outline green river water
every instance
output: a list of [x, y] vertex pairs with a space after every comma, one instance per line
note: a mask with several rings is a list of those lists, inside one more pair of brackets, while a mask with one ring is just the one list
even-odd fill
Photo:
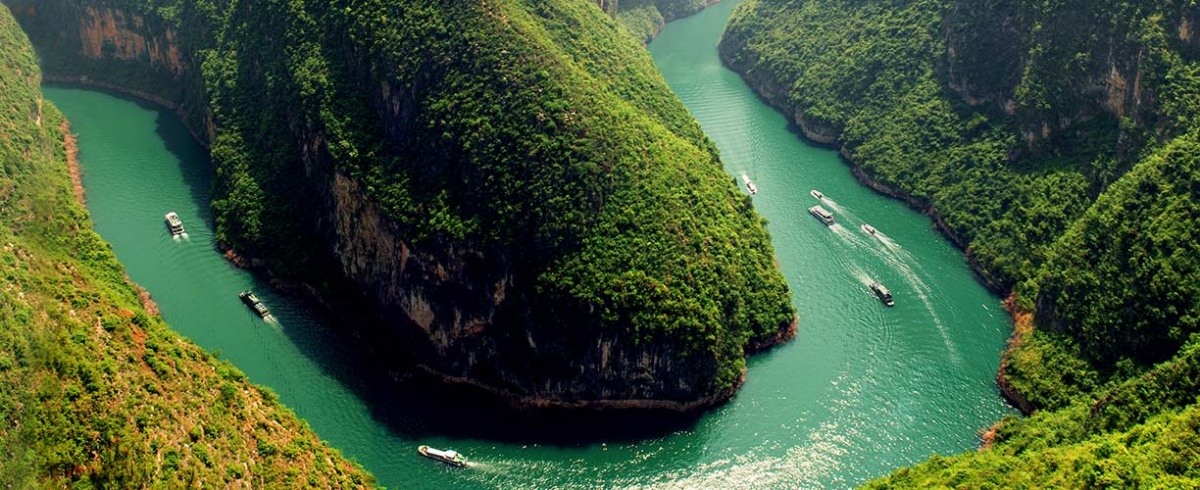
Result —
[[[736, 177], [746, 174], [757, 183], [756, 208], [767, 217], [780, 264], [791, 286], [800, 321], [796, 340], [751, 359], [747, 384], [732, 402], [696, 417], [670, 422], [630, 418], [581, 434], [528, 421], [514, 422], [487, 409], [428, 395], [428, 389], [397, 385], [361, 362], [353, 342], [339, 337], [338, 319], [300, 298], [275, 293], [261, 278], [232, 266], [214, 249], [208, 201], [212, 172], [208, 158], [171, 113], [124, 98], [90, 90], [49, 85], [43, 92], [67, 114], [78, 136], [87, 202], [96, 230], [111, 243], [132, 279], [149, 289], [172, 328], [237, 365], [256, 383], [269, 386], [321, 436], [393, 488], [799, 488], [852, 486], [936, 454], [951, 454], [976, 448], [980, 430], [1011, 411], [992, 383], [1009, 325], [1000, 303], [974, 280], [960, 253], [931, 229], [929, 219], [858, 184], [833, 151], [803, 144], [781, 115], [762, 104], [737, 76], [721, 66], [714, 47], [736, 1], [727, 0], [695, 16], [670, 24], [650, 48], [668, 82], [719, 146], [728, 170]], [[472, 458], [473, 466], [458, 470], [417, 456], [417, 444], [458, 449]], [[256, 289], [277, 316], [277, 322], [263, 323], [237, 300], [238, 290]], [[828, 228], [807, 214], [813, 188], [821, 190], [840, 224]], [[177, 211], [187, 226], [189, 239], [173, 242], [162, 223], [166, 211]], [[879, 279], [896, 297], [895, 308], [884, 308], [865, 285]], [[858, 229], [863, 222], [874, 225], [882, 234], [873, 238]]]

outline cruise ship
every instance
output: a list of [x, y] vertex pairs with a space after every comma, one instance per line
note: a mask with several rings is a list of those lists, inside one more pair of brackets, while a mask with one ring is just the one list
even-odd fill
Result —
[[178, 215], [174, 212], [168, 212], [165, 216], [165, 220], [173, 236], [174, 235], [181, 235], [185, 233], [184, 227], [182, 222]]
[[823, 223], [827, 225], [833, 225], [835, 221], [834, 215], [819, 205], [809, 208], [809, 212], [815, 217]]
[[433, 459], [455, 466], [461, 467], [466, 465], [467, 461], [466, 457], [459, 453], [453, 450], [441, 450], [429, 447], [428, 445], [422, 445], [417, 448], [420, 455]]

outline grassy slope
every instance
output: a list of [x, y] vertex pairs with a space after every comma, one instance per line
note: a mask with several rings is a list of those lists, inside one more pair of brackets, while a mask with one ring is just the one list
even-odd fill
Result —
[[[1195, 163], [1200, 153], [1193, 137], [1198, 64], [1177, 36], [1175, 24], [1191, 8], [1181, 2], [999, 2], [988, 7], [942, 0], [856, 2], [750, 0], [738, 9], [722, 44], [723, 53], [751, 79], [785, 88], [788, 103], [800, 108], [810, 122], [838, 129], [851, 159], [871, 177], [933, 206], [992, 284], [1017, 291], [1017, 305], [1035, 312], [1040, 329], [1022, 340], [1005, 363], [1009, 380], [1041, 413], [1025, 421], [1007, 421], [998, 432], [994, 450], [931, 461], [874, 484], [881, 486], [1081, 486], [1107, 483], [1195, 485], [1195, 451], [1170, 452], [1195, 439], [1198, 391], [1191, 383], [1140, 384], [1191, 360], [1200, 314], [1194, 231], [1200, 223], [1200, 196]], [[1084, 92], [1092, 76], [1107, 76], [1106, 53], [1134, 65], [1142, 92], [1158, 94], [1135, 115], [1120, 121], [1095, 109], [1097, 95]], [[1010, 89], [1014, 116], [993, 105], [968, 106], [948, 87], [964, 73], [977, 82], [975, 97]], [[1092, 408], [1116, 395], [1129, 399], [1116, 413], [1137, 423], [1097, 424]], [[1006, 50], [1025, 51], [1028, 64], [1014, 75], [998, 67]], [[1076, 118], [1041, 141], [1021, 132], [1047, 121], [1056, 126], [1064, 116]], [[1041, 26], [997, 44], [996, 30]], [[948, 74], [945, 57], [952, 41], [958, 63]], [[1005, 9], [1018, 14], [1017, 20], [1005, 20]]]
[[0, 9], [0, 199], [0, 387], [0, 485], [11, 487], [135, 488], [153, 484], [168, 487], [250, 485], [257, 487], [303, 487], [347, 488], [372, 485], [372, 478], [322, 442], [267, 390], [250, 385], [238, 370], [173, 333], [157, 316], [148, 315], [108, 245], [91, 230], [86, 211], [74, 201], [66, 171], [60, 112], [39, 97], [39, 73], [32, 49], [5, 7]]

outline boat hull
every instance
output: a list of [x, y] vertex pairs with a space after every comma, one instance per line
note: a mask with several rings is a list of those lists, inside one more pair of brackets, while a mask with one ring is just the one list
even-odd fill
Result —
[[442, 462], [449, 465], [459, 467], [465, 466], [466, 462], [462, 460], [449, 458], [443, 455], [442, 451], [434, 450], [426, 445], [422, 445], [417, 448], [419, 454], [427, 458]]

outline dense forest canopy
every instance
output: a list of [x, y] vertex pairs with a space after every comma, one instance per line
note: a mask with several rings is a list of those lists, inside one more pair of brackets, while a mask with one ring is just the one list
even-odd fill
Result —
[[[834, 135], [845, 156], [868, 177], [936, 214], [948, 235], [963, 247], [983, 279], [1000, 292], [1012, 291], [1019, 332], [1003, 362], [1003, 381], [1037, 416], [1003, 423], [992, 450], [936, 460], [879, 483], [884, 486], [979, 485], [1081, 486], [1106, 484], [1195, 485], [1196, 451], [1171, 452], [1195, 443], [1196, 385], [1182, 380], [1194, 371], [1200, 301], [1195, 228], [1200, 221], [1196, 140], [1200, 61], [1195, 28], [1200, 10], [1186, 1], [999, 1], [980, 4], [950, 0], [832, 2], [821, 0], [749, 0], [737, 9], [720, 47], [725, 60], [811, 132]], [[1031, 316], [1037, 329], [1026, 330]]]
[[[713, 360], [717, 373], [706, 394], [732, 387], [744, 366], [743, 346], [755, 339], [769, 338], [792, 320], [786, 285], [774, 265], [764, 224], [721, 168], [715, 149], [659, 76], [648, 58], [617, 25], [588, 3], [562, 0], [473, 3], [336, 1], [303, 4], [237, 3], [232, 8], [234, 22], [211, 16], [202, 23], [213, 28], [214, 45], [200, 51], [204, 80], [220, 130], [212, 150], [221, 178], [215, 202], [219, 233], [237, 248], [256, 252], [285, 249], [305, 232], [286, 217], [313, 214], [304, 208], [311, 190], [295, 179], [306, 163], [302, 147], [287, 141], [321, 138], [336, 169], [364, 182], [368, 192], [415, 247], [453, 247], [504, 254], [518, 275], [518, 286], [544, 299], [546, 312], [537, 323], [574, 323], [570, 311], [596, 311], [598, 329], [620, 328], [639, 341], [666, 343]], [[321, 252], [301, 249], [276, 263], [297, 264]], [[393, 102], [402, 106], [398, 114], [379, 111]], [[259, 111], [262, 101], [289, 111]]]
[[[213, 200], [218, 242], [243, 255], [263, 260], [274, 273], [335, 293], [351, 274], [344, 258], [349, 238], [334, 224], [346, 201], [339, 183], [350, 180], [385, 217], [384, 229], [404, 246], [403, 257], [417, 256], [432, 269], [467, 271], [448, 280], [434, 272], [399, 286], [374, 277], [358, 280], [366, 295], [406, 287], [433, 309], [447, 326], [474, 311], [499, 325], [476, 340], [456, 331], [443, 337], [463, 340], [456, 349], [522, 350], [489, 357], [487, 366], [453, 364], [474, 354], [449, 355], [426, 339], [412, 342], [415, 358], [453, 377], [482, 371], [494, 386], [527, 394], [546, 377], [567, 376], [530, 361], [537, 339], [565, 364], [602, 338], [640, 350], [658, 346], [691, 374], [670, 399], [728, 396], [741, 381], [746, 352], [784, 339], [794, 319], [787, 286], [775, 265], [766, 225], [722, 168], [716, 150], [659, 75], [644, 48], [594, 3], [575, 0], [470, 2], [356, 0], [258, 1], [111, 0], [90, 2], [9, 0], [16, 10], [37, 12], [20, 17], [51, 72], [114, 84], [179, 103], [189, 125], [209, 142], [218, 176]], [[122, 51], [117, 44], [90, 55], [73, 47], [105, 32], [64, 30], [62, 19], [99, 17], [153, 43], [178, 48], [178, 61]], [[662, 1], [654, 7], [679, 16], [702, 4]], [[396, 326], [420, 335], [413, 321], [396, 320]], [[397, 309], [391, 303], [374, 305], [380, 312]], [[654, 389], [635, 388], [644, 397], [655, 397]], [[382, 271], [379, 276], [402, 277], [403, 271]], [[480, 293], [496, 283], [501, 293]], [[567, 398], [605, 395], [568, 393]]]

